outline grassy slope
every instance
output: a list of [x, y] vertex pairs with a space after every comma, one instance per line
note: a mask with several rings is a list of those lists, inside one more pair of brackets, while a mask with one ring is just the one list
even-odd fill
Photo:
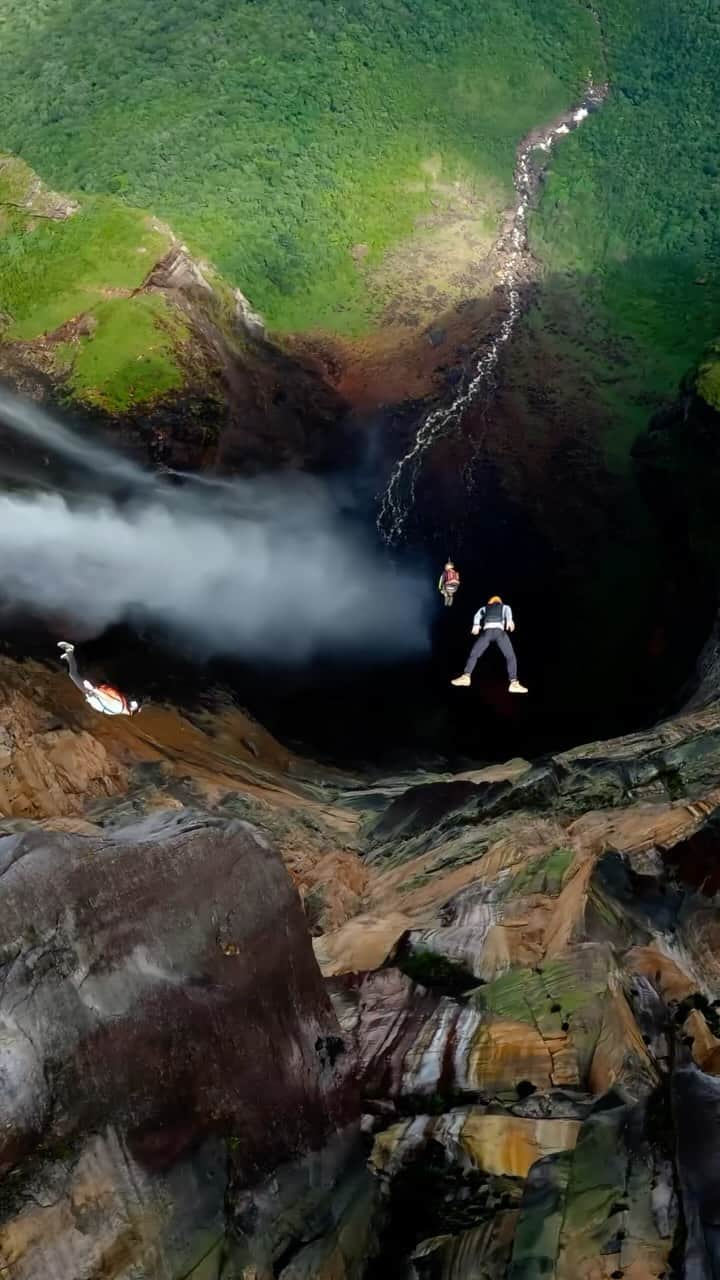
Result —
[[182, 386], [183, 375], [176, 358], [177, 348], [187, 332], [179, 313], [170, 309], [161, 295], [140, 295], [129, 299], [108, 299], [98, 304], [92, 312], [98, 328], [77, 346], [66, 349], [70, 384], [74, 397], [120, 413], [132, 405], [154, 399]]
[[54, 219], [46, 215], [55, 202], [42, 190], [38, 191], [35, 176], [22, 161], [0, 156], [0, 311], [5, 318], [0, 333], [25, 342], [49, 334], [80, 314], [88, 317], [83, 334], [54, 346], [58, 371], [65, 375], [75, 397], [117, 412], [181, 386], [183, 378], [175, 353], [186, 331], [178, 314], [171, 315], [161, 296], [125, 296], [142, 284], [150, 266], [168, 250], [169, 234], [157, 229], [145, 215], [105, 196], [85, 196], [79, 209], [66, 218]]
[[603, 111], [558, 150], [539, 211], [532, 223], [533, 246], [544, 262], [554, 309], [546, 298], [530, 322], [547, 328], [556, 323], [558, 299], [571, 319], [559, 329], [558, 343], [565, 343], [569, 361], [580, 358], [607, 412], [606, 450], [612, 465], [626, 467], [633, 438], [644, 428], [654, 407], [675, 395], [681, 379], [720, 327], [720, 224], [716, 215], [720, 186], [720, 146], [717, 129], [717, 68], [720, 64], [720, 16], [714, 6], [689, 0], [596, 0], [605, 30], [613, 94]]
[[[1, 291], [3, 308], [12, 318], [7, 335], [25, 340], [50, 332], [72, 316], [93, 306], [107, 289], [134, 289], [140, 285], [149, 268], [166, 249], [167, 238], [151, 230], [142, 214], [115, 206], [111, 201], [96, 199], [86, 203], [77, 213], [63, 221], [42, 221], [14, 210], [0, 232]], [[0, 201], [2, 197], [2, 183], [0, 174]]]
[[491, 179], [500, 204], [509, 193], [514, 145], [523, 133], [570, 103], [587, 73], [600, 65], [597, 32], [581, 0], [398, 0], [232, 0], [73, 0], [5, 0], [0, 51], [0, 144], [24, 156], [46, 179], [64, 190], [121, 194], [130, 203], [161, 215], [243, 289], [276, 328], [299, 329], [322, 326], [355, 333], [367, 325], [374, 307], [349, 253], [355, 242], [371, 246], [370, 263], [411, 229], [415, 215], [429, 204], [429, 192], [407, 190], [421, 178], [420, 163], [436, 151], [443, 155], [445, 175], [461, 173], [481, 182]]

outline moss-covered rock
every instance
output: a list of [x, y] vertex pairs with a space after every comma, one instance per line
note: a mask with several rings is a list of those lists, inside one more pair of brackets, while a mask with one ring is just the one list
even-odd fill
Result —
[[508, 895], [545, 894], [556, 897], [562, 886], [564, 876], [574, 856], [574, 851], [569, 848], [559, 847], [524, 867], [512, 880], [507, 890]]
[[536, 969], [522, 969], [514, 970], [484, 985], [471, 994], [469, 1003], [496, 1016], [533, 1024], [546, 1035], [558, 1034], [571, 1015], [603, 996], [607, 988], [611, 959], [609, 951], [604, 947], [587, 944], [575, 948], [556, 960], [549, 961]]

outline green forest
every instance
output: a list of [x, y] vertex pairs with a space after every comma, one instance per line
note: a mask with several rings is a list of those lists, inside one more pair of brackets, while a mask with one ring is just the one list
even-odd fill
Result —
[[[0, 334], [10, 339], [31, 340], [53, 331], [64, 338], [53, 346], [54, 364], [73, 397], [117, 412], [180, 387], [185, 379], [179, 357], [187, 331], [179, 310], [168, 308], [160, 295], [135, 295], [152, 265], [167, 252], [171, 238], [147, 216], [108, 196], [84, 196], [79, 208], [63, 219], [50, 216], [58, 199], [41, 187], [31, 169], [17, 158], [0, 155]], [[79, 316], [84, 321], [71, 337], [62, 327]]]
[[532, 245], [545, 268], [545, 292], [530, 320], [536, 327], [555, 334], [571, 377], [573, 364], [591, 373], [598, 394], [605, 403], [609, 428], [606, 438], [608, 457], [620, 467], [627, 464], [631, 439], [646, 426], [654, 406], [672, 396], [709, 341], [720, 333], [720, 139], [718, 133], [717, 69], [720, 64], [720, 7], [705, 0], [599, 0], [612, 92], [605, 107], [557, 150], [532, 227]]
[[77, 193], [109, 194], [168, 220], [195, 251], [208, 256], [281, 331], [319, 327], [355, 333], [368, 325], [378, 301], [368, 295], [350, 253], [354, 243], [368, 244], [372, 263], [411, 230], [417, 213], [430, 206], [419, 165], [431, 154], [441, 153], [445, 172], [488, 183], [500, 207], [510, 197], [514, 148], [524, 133], [568, 105], [601, 62], [598, 34], [590, 13], [578, 0], [363, 0], [195, 0], [35, 0], [4, 0], [0, 29], [0, 148], [19, 154], [56, 188]]
[[[145, 214], [161, 218], [248, 297], [277, 332], [323, 330], [356, 335], [370, 327], [382, 304], [353, 260], [353, 245], [368, 245], [370, 266], [410, 232], [432, 195], [422, 162], [441, 154], [444, 177], [461, 176], [487, 195], [497, 218], [510, 198], [514, 150], [521, 136], [576, 100], [588, 76], [611, 79], [609, 102], [556, 150], [531, 227], [532, 246], [543, 267], [544, 283], [527, 322], [562, 359], [565, 378], [591, 379], [605, 410], [607, 456], [624, 467], [631, 440], [720, 331], [717, 200], [720, 175], [715, 79], [720, 60], [720, 10], [707, 0], [554, 0], [236, 0], [52, 0], [5, 0], [0, 18], [0, 150], [17, 153], [51, 185], [80, 199], [81, 213], [66, 223], [29, 228], [21, 216], [0, 217], [0, 312], [11, 318], [13, 336], [36, 337], [75, 313], [90, 291], [96, 303], [106, 287], [137, 285], [154, 239]], [[134, 331], [115, 308], [97, 311], [98, 330], [119, 342]]]

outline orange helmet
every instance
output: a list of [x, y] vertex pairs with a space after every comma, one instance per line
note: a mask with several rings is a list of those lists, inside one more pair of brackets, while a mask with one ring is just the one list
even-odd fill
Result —
[[490, 598], [488, 602], [489, 604], [502, 603], [502, 598], [496, 595]]

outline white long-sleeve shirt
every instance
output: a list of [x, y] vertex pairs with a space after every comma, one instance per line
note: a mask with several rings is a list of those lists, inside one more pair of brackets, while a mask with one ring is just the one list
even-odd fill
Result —
[[[509, 629], [513, 622], [513, 614], [510, 606], [503, 603], [502, 610], [502, 622], [489, 622], [486, 629]], [[486, 612], [487, 606], [482, 606], [476, 613], [473, 619], [473, 627], [482, 627]]]

